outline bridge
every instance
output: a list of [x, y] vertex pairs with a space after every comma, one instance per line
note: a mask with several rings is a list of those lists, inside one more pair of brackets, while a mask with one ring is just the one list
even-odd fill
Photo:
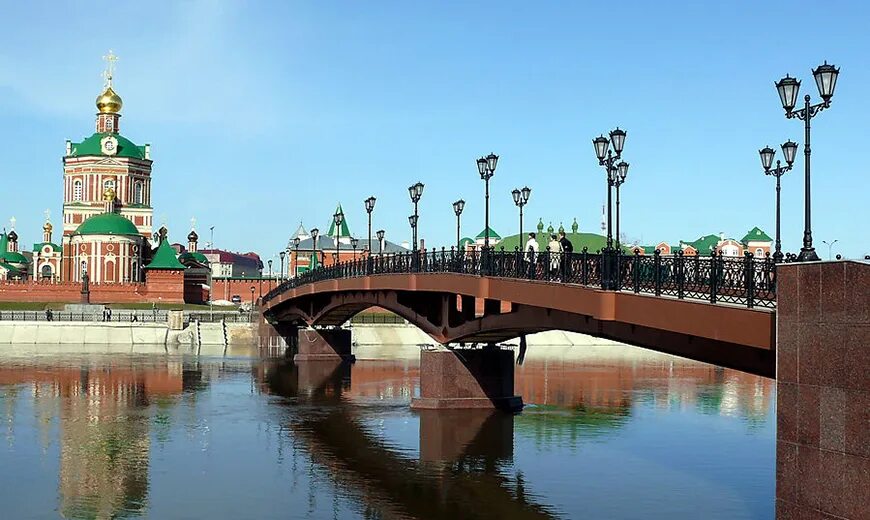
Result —
[[[707, 257], [608, 254], [584, 252], [572, 255], [543, 253], [532, 264], [518, 251], [463, 252], [447, 249], [367, 258], [324, 267], [288, 280], [263, 297], [261, 309], [267, 320], [296, 346], [298, 360], [350, 355], [350, 332], [336, 329], [356, 314], [373, 306], [394, 312], [429, 335], [436, 344], [462, 348], [460, 361], [445, 348], [421, 352], [423, 396], [414, 403], [418, 407], [484, 406], [489, 405], [522, 406], [512, 395], [513, 353], [492, 348], [498, 343], [538, 332], [557, 329], [610, 339], [770, 377], [775, 375], [775, 313], [776, 265], [768, 258], [711, 256]], [[456, 379], [467, 382], [468, 388], [457, 390]]]

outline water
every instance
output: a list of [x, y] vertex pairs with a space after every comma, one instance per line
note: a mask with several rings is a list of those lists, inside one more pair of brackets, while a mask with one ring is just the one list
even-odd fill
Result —
[[407, 350], [389, 360], [363, 360], [351, 366], [319, 362], [297, 367], [283, 361], [229, 353], [227, 357], [168, 355], [161, 346], [150, 353], [129, 353], [103, 347], [81, 354], [52, 354], [44, 348], [12, 347], [0, 355], [0, 518], [56, 518], [416, 518], [645, 518], [774, 518], [774, 384], [770, 380], [629, 347], [601, 346], [533, 351], [516, 373], [516, 387], [528, 406], [517, 416], [466, 411], [412, 412], [407, 405], [418, 390], [419, 364]]

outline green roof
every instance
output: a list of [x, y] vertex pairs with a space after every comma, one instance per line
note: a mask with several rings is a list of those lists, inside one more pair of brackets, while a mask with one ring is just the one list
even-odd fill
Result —
[[178, 261], [175, 251], [169, 244], [168, 239], [164, 239], [158, 247], [150, 263], [144, 269], [175, 270], [182, 270], [186, 267]]
[[128, 219], [116, 213], [109, 212], [91, 216], [79, 225], [75, 232], [76, 234], [85, 235], [127, 235], [131, 236], [140, 235], [135, 225]]
[[14, 274], [18, 274], [19, 270], [15, 267], [10, 264], [0, 260], [0, 268], [6, 269], [9, 273]]
[[76, 157], [81, 156], [103, 156], [101, 145], [101, 139], [106, 136], [112, 135], [116, 138], [118, 143], [116, 157], [124, 157], [145, 160], [145, 147], [136, 145], [128, 139], [117, 133], [103, 133], [96, 133], [79, 143], [71, 143], [71, 149], [70, 156]]
[[772, 242], [772, 238], [768, 235], [762, 230], [756, 226], [747, 233], [741, 240], [742, 244], [746, 244], [751, 241]]
[[53, 251], [57, 252], [61, 252], [61, 247], [59, 245], [52, 243], [47, 242], [43, 242], [41, 243], [34, 243], [32, 251], [36, 252], [40, 251], [45, 245], [48, 245], [52, 247]]
[[[348, 226], [346, 215], [342, 221], [339, 237], [351, 237]], [[335, 237], [335, 223], [333, 218], [330, 224], [329, 229], [326, 236]], [[336, 207], [335, 213], [340, 213], [344, 214], [343, 210], [340, 204]]]
[[5, 233], [0, 233], [0, 261], [8, 263], [29, 264], [28, 259], [22, 254], [18, 252], [8, 252], [8, 235]]
[[[501, 239], [502, 237], [497, 233], [490, 227], [489, 228], [489, 234], [488, 232], [489, 238]], [[484, 239], [486, 235], [487, 228], [486, 228], [480, 232], [476, 237], [478, 239]]]
[[711, 253], [717, 246], [720, 240], [719, 235], [711, 234], [702, 237], [694, 241], [683, 241], [682, 243], [693, 247], [698, 253], [702, 255]]
[[178, 259], [181, 263], [189, 259], [204, 265], [210, 264], [205, 255], [199, 252], [186, 252], [179, 255]]
[[[582, 233], [566, 233], [566, 237], [571, 241], [575, 253], [581, 253], [585, 246], [589, 253], [594, 253], [602, 249], [606, 246], [606, 237], [601, 235], [581, 232]], [[507, 251], [513, 250], [519, 246], [518, 235], [512, 235], [500, 241], [495, 247], [497, 250], [503, 248]], [[545, 237], [539, 234], [536, 239], [537, 240], [541, 251], [545, 251], [550, 237]], [[524, 242], [528, 241], [528, 233], [524, 232]], [[630, 252], [629, 246], [623, 245], [625, 251]]]
[[464, 247], [468, 244], [475, 244], [474, 240], [468, 237], [465, 237], [461, 239], [459, 243], [460, 247]]

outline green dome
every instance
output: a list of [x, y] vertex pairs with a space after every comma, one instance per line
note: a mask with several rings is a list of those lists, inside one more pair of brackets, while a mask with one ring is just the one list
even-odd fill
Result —
[[85, 220], [76, 230], [75, 234], [86, 235], [129, 235], [134, 236], [140, 234], [135, 225], [128, 219], [116, 213], [103, 213], [91, 217]]
[[101, 139], [106, 136], [113, 135], [117, 140], [117, 153], [113, 156], [140, 159], [145, 159], [145, 148], [135, 145], [133, 142], [119, 134], [113, 133], [96, 133], [79, 143], [71, 143], [71, 149], [70, 156], [102, 156]]

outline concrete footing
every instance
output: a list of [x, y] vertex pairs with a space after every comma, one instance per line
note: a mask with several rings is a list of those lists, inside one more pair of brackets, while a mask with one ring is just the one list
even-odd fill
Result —
[[351, 331], [346, 329], [298, 329], [297, 336], [297, 349], [293, 361], [298, 362], [328, 360], [336, 360], [353, 361], [354, 357], [351, 352], [352, 344]]
[[420, 351], [420, 397], [413, 400], [411, 405], [412, 409], [490, 409], [494, 408], [509, 411], [520, 411], [523, 405], [521, 397], [514, 395], [514, 359], [512, 351], [499, 349], [457, 350], [438, 349]]

